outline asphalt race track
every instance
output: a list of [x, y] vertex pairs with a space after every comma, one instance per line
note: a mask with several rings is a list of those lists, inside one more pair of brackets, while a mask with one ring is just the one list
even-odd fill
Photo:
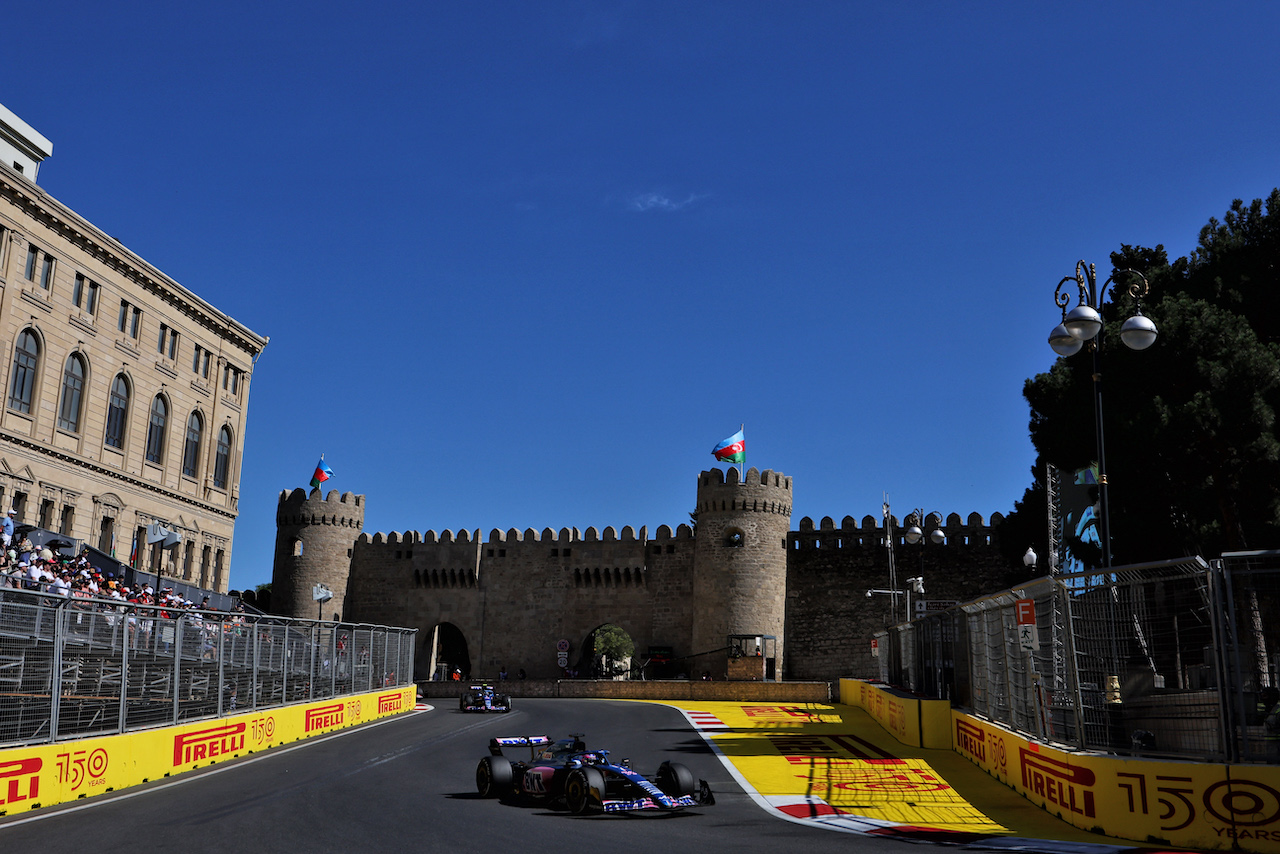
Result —
[[[777, 818], [748, 796], [681, 713], [668, 706], [638, 702], [591, 700], [517, 700], [510, 714], [463, 714], [450, 704], [281, 748], [142, 787], [0, 820], [0, 851], [81, 854], [88, 852], [259, 852], [472, 851], [501, 850], [532, 854], [611, 850], [753, 854], [845, 852], [909, 852], [908, 843], [807, 827]], [[560, 738], [581, 732], [589, 746], [610, 749], [614, 759], [629, 757], [637, 770], [651, 775], [664, 759], [679, 761], [711, 785], [717, 805], [671, 814], [573, 816], [566, 812], [481, 799], [475, 794], [474, 771], [492, 736], [539, 734]]]

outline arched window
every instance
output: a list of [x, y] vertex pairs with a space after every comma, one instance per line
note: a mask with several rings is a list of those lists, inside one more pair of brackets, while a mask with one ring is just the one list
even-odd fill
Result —
[[214, 486], [222, 490], [227, 487], [232, 440], [231, 429], [224, 425], [219, 432], [213, 477]]
[[151, 409], [146, 442], [146, 457], [147, 461], [158, 464], [163, 463], [164, 445], [164, 435], [167, 417], [167, 407], [162, 396], [157, 396], [153, 401]]
[[123, 375], [118, 375], [113, 382], [110, 393], [105, 435], [104, 440], [105, 444], [117, 448], [123, 448], [129, 400], [129, 386]]
[[38, 340], [30, 330], [25, 330], [18, 336], [15, 348], [11, 388], [9, 399], [9, 408], [30, 415], [34, 387], [40, 352]]
[[85, 372], [84, 362], [79, 355], [73, 353], [68, 357], [64, 370], [61, 401], [58, 419], [59, 428], [75, 433], [79, 432]]
[[189, 477], [196, 477], [199, 454], [199, 449], [202, 432], [202, 421], [198, 413], [193, 412], [188, 419], [183, 459], [183, 474]]

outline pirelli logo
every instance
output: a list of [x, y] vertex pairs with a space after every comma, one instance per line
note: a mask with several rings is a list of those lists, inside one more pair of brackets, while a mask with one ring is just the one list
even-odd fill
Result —
[[380, 695], [377, 701], [377, 709], [379, 714], [397, 712], [402, 710], [404, 703], [404, 694], [400, 692], [390, 694]]
[[13, 804], [25, 800], [37, 798], [39, 793], [39, 773], [42, 767], [42, 760], [37, 756], [12, 761], [0, 762], [0, 805]]
[[1022, 772], [1022, 785], [1030, 791], [1071, 812], [1088, 817], [1095, 817], [1095, 803], [1092, 788], [1096, 781], [1095, 775], [1091, 769], [1076, 766], [1042, 755], [1023, 747], [1018, 750]]
[[957, 717], [956, 722], [956, 739], [957, 749], [969, 755], [979, 762], [985, 762], [985, 732], [981, 727]]
[[342, 725], [344, 721], [344, 706], [341, 702], [307, 710], [305, 717], [305, 732], [309, 733], [318, 730]]
[[174, 767], [212, 759], [234, 753], [245, 748], [246, 723], [238, 723], [176, 735], [174, 741]]

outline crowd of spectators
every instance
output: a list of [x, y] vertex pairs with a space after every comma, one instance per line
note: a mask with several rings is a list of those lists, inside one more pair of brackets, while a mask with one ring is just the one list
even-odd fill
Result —
[[[98, 599], [116, 600], [113, 604], [157, 606], [164, 609], [160, 616], [175, 616], [183, 610], [214, 610], [206, 594], [199, 603], [186, 598], [172, 588], [164, 587], [158, 591], [149, 583], [135, 582], [133, 587], [128, 586], [124, 577], [117, 577], [114, 572], [102, 570], [91, 563], [87, 549], [75, 557], [60, 554], [47, 547], [36, 547], [28, 537], [19, 538], [10, 535], [0, 556], [0, 588], [16, 589], [90, 600]], [[236, 610], [243, 610], [243, 603], [237, 603]]]

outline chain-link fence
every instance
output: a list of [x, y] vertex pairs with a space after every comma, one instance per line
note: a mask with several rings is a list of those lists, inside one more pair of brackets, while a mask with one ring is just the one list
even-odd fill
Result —
[[210, 611], [180, 610], [0, 588], [0, 745], [28, 744], [112, 734], [412, 683], [415, 630]]
[[1266, 723], [1280, 696], [1280, 552], [1229, 553], [1211, 564], [1198, 557], [1039, 579], [890, 630], [880, 636], [880, 678], [930, 697], [949, 698], [954, 705], [1043, 740], [1090, 750], [1214, 761], [1280, 761], [1280, 714]]

